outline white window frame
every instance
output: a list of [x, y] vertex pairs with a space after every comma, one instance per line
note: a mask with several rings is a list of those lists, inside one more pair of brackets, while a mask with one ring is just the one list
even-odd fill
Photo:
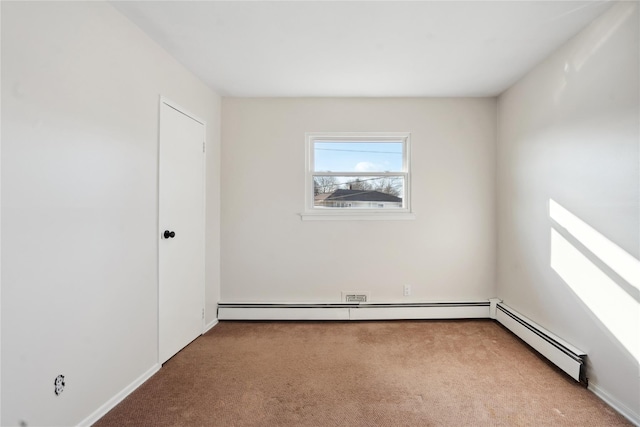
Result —
[[[410, 132], [366, 132], [350, 133], [314, 132], [305, 134], [306, 143], [305, 174], [305, 210], [300, 215], [303, 220], [399, 220], [416, 219], [411, 209]], [[402, 176], [404, 180], [405, 193], [403, 197], [403, 207], [396, 209], [344, 209], [318, 208], [314, 206], [314, 175], [333, 176], [352, 176], [357, 177], [370, 175], [381, 176]], [[369, 173], [336, 171], [328, 172], [314, 171], [314, 142], [319, 141], [330, 141], [332, 140], [343, 142], [403, 142], [403, 161], [402, 171], [390, 172], [373, 172]]]

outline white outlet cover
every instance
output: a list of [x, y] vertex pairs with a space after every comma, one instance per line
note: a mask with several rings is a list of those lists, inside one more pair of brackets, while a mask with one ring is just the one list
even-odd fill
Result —
[[60, 395], [64, 390], [65, 384], [65, 380], [63, 375], [58, 375], [54, 381], [54, 385], [55, 387], [54, 391], [56, 395]]

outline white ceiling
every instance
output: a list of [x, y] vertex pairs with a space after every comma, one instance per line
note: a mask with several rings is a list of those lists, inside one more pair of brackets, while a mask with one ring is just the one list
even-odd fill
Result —
[[125, 1], [112, 4], [184, 65], [221, 95], [243, 97], [352, 96], [385, 97], [495, 96], [507, 88], [611, 5], [608, 1], [335, 1]]

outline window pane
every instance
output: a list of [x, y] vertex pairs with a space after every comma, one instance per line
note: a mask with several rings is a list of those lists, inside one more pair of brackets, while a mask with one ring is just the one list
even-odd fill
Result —
[[314, 175], [314, 207], [321, 208], [381, 209], [402, 209], [404, 196], [404, 176], [380, 177], [355, 177]]
[[398, 172], [403, 171], [403, 142], [347, 142], [325, 141], [315, 140], [314, 145], [314, 171], [337, 172]]

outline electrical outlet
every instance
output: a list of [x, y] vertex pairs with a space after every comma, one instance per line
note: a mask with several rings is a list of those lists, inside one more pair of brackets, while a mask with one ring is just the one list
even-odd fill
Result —
[[407, 284], [405, 284], [403, 290], [403, 295], [406, 297], [411, 295], [411, 285]]
[[64, 390], [65, 384], [65, 378], [63, 375], [59, 375], [55, 378], [54, 383], [54, 391], [56, 395], [60, 395]]

